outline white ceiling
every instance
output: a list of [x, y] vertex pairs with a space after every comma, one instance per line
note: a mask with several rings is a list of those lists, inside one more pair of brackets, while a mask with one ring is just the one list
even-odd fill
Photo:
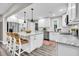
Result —
[[14, 5], [10, 8], [8, 10], [4, 15], [6, 17], [8, 17], [18, 12], [31, 4], [32, 3], [13, 3]]
[[27, 17], [25, 17], [30, 19], [31, 17], [31, 10], [29, 9], [34, 8], [34, 18], [37, 19], [40, 17], [49, 17], [49, 16], [53, 17], [54, 15], [57, 16], [61, 15], [67, 11], [67, 3], [35, 3], [33, 4], [32, 4], [27, 7], [18, 13], [16, 15], [17, 18], [21, 19], [25, 18], [22, 16], [24, 16], [23, 12], [26, 11], [27, 15]]
[[19, 12], [20, 10], [26, 7], [32, 3], [0, 3], [0, 15], [2, 15], [6, 17], [8, 17], [15, 13]]
[[10, 3], [0, 3], [0, 15], [2, 15], [7, 12], [7, 10], [14, 4]]

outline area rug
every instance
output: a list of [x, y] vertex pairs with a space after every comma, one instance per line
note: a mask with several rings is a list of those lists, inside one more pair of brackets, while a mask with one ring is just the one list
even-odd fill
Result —
[[47, 41], [49, 40], [45, 40], [44, 39], [43, 44], [48, 46], [51, 45], [56, 46], [56, 42], [54, 41], [49, 41], [51, 40]]

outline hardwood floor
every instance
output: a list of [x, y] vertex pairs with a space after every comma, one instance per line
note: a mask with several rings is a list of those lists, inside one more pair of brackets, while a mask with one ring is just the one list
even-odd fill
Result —
[[0, 42], [0, 56], [10, 56], [10, 54], [4, 45]]

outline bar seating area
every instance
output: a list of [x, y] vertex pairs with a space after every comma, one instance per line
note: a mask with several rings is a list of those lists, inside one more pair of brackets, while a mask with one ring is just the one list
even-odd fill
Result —
[[6, 43], [8, 50], [9, 48], [9, 53], [10, 51], [11, 55], [15, 56], [13, 55], [18, 55], [18, 56], [26, 50], [27, 49], [22, 49], [23, 44], [24, 46], [28, 46], [27, 45], [29, 41], [26, 39], [20, 38], [18, 34], [14, 32], [12, 33], [13, 32], [8, 32], [7, 35], [7, 45]]

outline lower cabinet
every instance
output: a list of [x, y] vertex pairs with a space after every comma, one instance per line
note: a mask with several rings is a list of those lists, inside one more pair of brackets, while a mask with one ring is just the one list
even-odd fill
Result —
[[30, 40], [28, 41], [30, 41], [29, 46], [30, 49], [29, 50], [30, 52], [37, 48], [41, 47], [43, 44], [43, 34], [38, 34], [30, 36]]
[[60, 43], [65, 43], [67, 39], [64, 37], [65, 36], [58, 33], [56, 33], [50, 32], [49, 34], [49, 38], [51, 41], [62, 42]]
[[37, 34], [39, 35], [35, 35], [36, 45], [37, 49], [38, 48], [43, 45], [43, 34]]
[[35, 49], [36, 48], [36, 44], [35, 35], [31, 36], [30, 37], [30, 49], [31, 51]]
[[54, 33], [50, 32], [49, 35], [49, 39], [53, 41], [58, 41], [59, 37], [60, 38], [58, 34], [56, 33]]

